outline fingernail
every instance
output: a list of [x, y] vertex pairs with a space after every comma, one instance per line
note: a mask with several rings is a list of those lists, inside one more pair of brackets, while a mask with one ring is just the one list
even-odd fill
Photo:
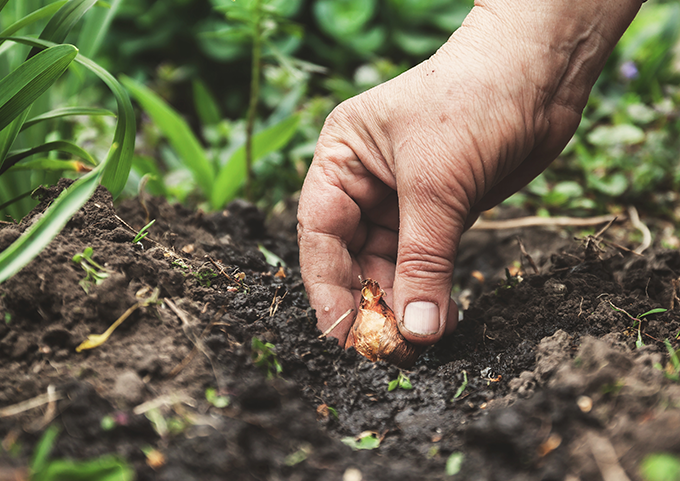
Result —
[[440, 323], [438, 306], [435, 303], [420, 301], [409, 303], [405, 309], [403, 323], [405, 328], [417, 335], [430, 335], [438, 332]]

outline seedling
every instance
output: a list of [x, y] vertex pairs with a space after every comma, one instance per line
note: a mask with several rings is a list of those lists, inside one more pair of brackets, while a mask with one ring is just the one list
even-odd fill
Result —
[[139, 231], [132, 241], [133, 244], [137, 244], [139, 243], [148, 236], [148, 229], [155, 223], [155, 219], [153, 219]]
[[64, 459], [49, 460], [49, 456], [59, 433], [58, 427], [50, 426], [44, 433], [36, 447], [30, 467], [32, 473], [30, 479], [34, 481], [49, 481], [66, 479], [75, 480], [85, 479], [95, 481], [133, 481], [134, 473], [125, 461], [113, 456], [104, 456], [94, 459], [77, 461]]
[[657, 362], [654, 367], [664, 372], [664, 374], [667, 378], [676, 382], [680, 382], [680, 360], [676, 351], [672, 346], [669, 340], [665, 338], [664, 343], [665, 347], [666, 346], [669, 356], [670, 361], [667, 365], [665, 369]]
[[494, 292], [497, 296], [501, 290], [512, 289], [519, 285], [523, 280], [523, 279], [519, 273], [515, 275], [511, 274], [508, 268], [505, 268], [505, 272], [506, 278], [501, 284]]
[[202, 270], [194, 273], [195, 277], [201, 286], [205, 287], [210, 287], [212, 284], [212, 280], [219, 275], [211, 269], [206, 270]]
[[100, 285], [110, 275], [106, 269], [93, 260], [93, 247], [86, 247], [82, 253], [75, 254], [72, 259], [74, 263], [79, 264], [86, 273], [86, 277], [79, 282], [79, 284], [88, 295], [89, 293], [89, 288], [93, 285]]
[[640, 465], [640, 471], [646, 480], [651, 481], [667, 481], [680, 479], [680, 458], [674, 455], [666, 453], [656, 453], [647, 455], [642, 461]]
[[467, 371], [463, 370], [464, 381], [463, 382], [456, 392], [452, 401], [460, 397], [467, 387], [468, 383]]
[[454, 452], [448, 457], [446, 465], [446, 473], [449, 477], [459, 473], [464, 459], [464, 454], [460, 452]]
[[230, 398], [227, 396], [222, 396], [217, 394], [217, 390], [214, 388], [208, 388], [205, 393], [207, 401], [214, 406], [218, 408], [223, 408], [227, 407], [230, 403]]
[[372, 450], [378, 448], [380, 444], [381, 440], [377, 432], [373, 431], [364, 431], [359, 435], [355, 437], [347, 437], [340, 439], [343, 443], [349, 446], [354, 450]]
[[667, 311], [667, 309], [661, 308], [655, 308], [650, 310], [635, 317], [634, 317], [624, 310], [615, 306], [610, 301], [609, 303], [612, 309], [625, 315], [633, 321], [633, 329], [637, 328], [638, 332], [637, 336], [636, 345], [638, 349], [643, 347], [646, 344], [642, 341], [641, 332], [641, 321], [647, 316], [653, 314], [662, 313]]
[[392, 391], [398, 388], [400, 389], [409, 390], [414, 389], [408, 377], [401, 371], [400, 371], [397, 378], [389, 382], [388, 387], [388, 391]]
[[252, 357], [253, 363], [267, 374], [267, 378], [270, 379], [280, 375], [282, 371], [282, 367], [276, 356], [275, 347], [272, 343], [262, 341], [256, 337], [253, 337], [251, 347], [252, 345]]

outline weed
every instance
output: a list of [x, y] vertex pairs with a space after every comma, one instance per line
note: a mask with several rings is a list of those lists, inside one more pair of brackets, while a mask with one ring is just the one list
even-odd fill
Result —
[[82, 253], [75, 254], [72, 259], [74, 263], [79, 264], [86, 273], [86, 277], [78, 282], [85, 292], [89, 294], [89, 290], [92, 285], [100, 285], [110, 275], [106, 269], [93, 260], [93, 247], [86, 247]]
[[270, 379], [280, 375], [282, 371], [282, 367], [276, 356], [275, 347], [272, 343], [266, 342], [262, 342], [258, 337], [253, 337], [251, 346], [252, 350], [252, 357], [253, 363], [267, 374], [267, 378]]
[[654, 367], [664, 372], [664, 374], [667, 378], [676, 382], [680, 382], [680, 360], [677, 352], [672, 346], [669, 340], [665, 338], [664, 344], [669, 354], [669, 361], [667, 364], [665, 369], [657, 362]]
[[398, 388], [400, 389], [409, 390], [414, 389], [408, 377], [401, 371], [400, 371], [397, 378], [389, 382], [388, 387], [388, 391], [392, 391]]
[[454, 452], [447, 459], [445, 471], [448, 476], [452, 476], [459, 473], [464, 459], [464, 454], [460, 452]]
[[615, 306], [610, 302], [609, 303], [612, 309], [625, 315], [631, 320], [633, 321], [633, 329], [637, 328], [638, 332], [637, 335], [636, 346], [638, 349], [644, 346], [641, 335], [641, 321], [647, 316], [653, 314], [662, 313], [667, 311], [667, 309], [661, 308], [655, 308], [650, 310], [635, 317], [631, 316], [629, 313], [622, 309]]
[[206, 399], [209, 403], [218, 408], [224, 408], [230, 405], [230, 398], [227, 396], [218, 395], [216, 388], [208, 388], [205, 393]]
[[640, 471], [646, 481], [674, 481], [680, 479], [680, 458], [674, 455], [666, 453], [655, 453], [646, 456], [640, 464]]
[[86, 479], [92, 481], [133, 481], [134, 473], [124, 460], [113, 456], [102, 456], [96, 459], [75, 461], [63, 459], [49, 460], [49, 456], [59, 434], [59, 429], [51, 425], [44, 433], [36, 446], [30, 467], [32, 472], [30, 480], [35, 481], [73, 480]]
[[350, 447], [354, 450], [372, 450], [377, 448], [380, 446], [381, 440], [377, 432], [373, 431], [364, 431], [359, 435], [355, 437], [346, 437], [341, 439], [341, 442]]
[[463, 393], [467, 387], [468, 383], [468, 379], [467, 372], [464, 370], [462, 370], [464, 378], [463, 383], [459, 387], [456, 392], [452, 400], [452, 401], [460, 397]]
[[171, 264], [173, 266], [178, 267], [182, 269], [190, 269], [190, 266], [185, 263], [182, 259], [176, 258], [178, 259], [173, 260]]
[[155, 223], [155, 219], [153, 219], [139, 231], [132, 241], [133, 245], [139, 243], [148, 236], [148, 229]]
[[195, 277], [201, 286], [206, 287], [211, 287], [212, 283], [212, 279], [219, 277], [217, 273], [210, 269], [205, 269], [194, 273], [194, 277]]
[[515, 275], [511, 275], [509, 268], [505, 268], [505, 272], [506, 278], [494, 292], [495, 296], [499, 294], [501, 290], [512, 289], [518, 286], [523, 280], [523, 279], [519, 273]]

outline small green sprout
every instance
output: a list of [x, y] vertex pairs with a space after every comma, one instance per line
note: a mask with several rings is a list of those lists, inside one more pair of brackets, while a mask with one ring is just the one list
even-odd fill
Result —
[[327, 408], [329, 412], [335, 419], [339, 419], [339, 417], [338, 413], [336, 409], [330, 406], [327, 406]]
[[190, 266], [186, 264], [183, 260], [178, 258], [178, 259], [173, 260], [171, 264], [173, 266], [178, 267], [182, 269], [190, 269]]
[[664, 374], [667, 378], [676, 382], [680, 382], [680, 360], [677, 352], [672, 346], [669, 340], [665, 338], [664, 343], [665, 347], [666, 346], [669, 356], [670, 361], [667, 365], [665, 369], [658, 363], [655, 364], [654, 367], [664, 372]]
[[212, 279], [218, 277], [218, 274], [211, 269], [203, 270], [194, 273], [195, 277], [201, 286], [205, 287], [210, 287], [212, 284]]
[[153, 219], [139, 231], [132, 241], [133, 245], [139, 243], [148, 236], [148, 229], [155, 223], [155, 219]]
[[222, 396], [217, 394], [217, 390], [214, 388], [208, 388], [205, 393], [207, 401], [214, 406], [218, 408], [223, 408], [227, 407], [230, 403], [230, 398], [227, 396]]
[[640, 470], [645, 480], [652, 481], [674, 481], [680, 479], [680, 458], [671, 454], [665, 453], [655, 453], [646, 456], [640, 464]]
[[79, 264], [86, 273], [86, 277], [79, 282], [79, 285], [83, 288], [85, 292], [89, 294], [89, 288], [93, 285], [100, 285], [109, 275], [106, 269], [93, 260], [93, 247], [87, 247], [80, 253], [75, 254], [72, 259], [74, 263]]
[[114, 429], [117, 425], [116, 420], [111, 415], [107, 415], [103, 417], [102, 418], [100, 422], [100, 427], [101, 427], [103, 431], [110, 431]]
[[388, 391], [390, 392], [398, 388], [400, 389], [409, 390], [414, 389], [408, 377], [401, 371], [400, 371], [397, 378], [389, 382], [388, 387]]
[[641, 348], [646, 344], [642, 341], [641, 332], [641, 322], [645, 317], [653, 314], [662, 313], [667, 311], [667, 309], [661, 308], [655, 308], [634, 317], [624, 310], [615, 306], [610, 301], [609, 303], [612, 309], [625, 315], [631, 320], [633, 321], [633, 329], [637, 328], [638, 332], [637, 335], [636, 346], [639, 350]]
[[380, 444], [381, 440], [377, 432], [373, 431], [364, 431], [359, 435], [355, 437], [346, 437], [341, 439], [341, 443], [342, 442], [354, 450], [372, 450], [378, 448]]
[[258, 248], [265, 258], [265, 261], [270, 265], [274, 267], [282, 266], [283, 267], [287, 267], [286, 262], [278, 256], [266, 248], [262, 244], [258, 244]]
[[460, 452], [454, 452], [448, 457], [445, 470], [448, 476], [452, 476], [459, 473], [461, 469], [464, 458], [464, 454]]
[[74, 480], [86, 479], [93, 481], [132, 481], [134, 477], [134, 472], [124, 460], [109, 455], [87, 460], [49, 459], [50, 454], [59, 434], [59, 429], [51, 425], [43, 434], [36, 447], [30, 467], [32, 481]]
[[306, 460], [309, 455], [312, 451], [312, 446], [308, 443], [303, 443], [298, 450], [286, 456], [283, 463], [287, 466], [294, 466]]
[[12, 317], [10, 313], [9, 312], [5, 312], [4, 315], [4, 320], [6, 324], [10, 324], [12, 319]]
[[460, 397], [463, 393], [467, 387], [468, 383], [467, 371], [463, 370], [464, 381], [463, 382], [459, 387], [456, 392], [452, 401]]
[[519, 274], [515, 275], [511, 275], [509, 270], [506, 266], [505, 270], [505, 274], [506, 278], [501, 284], [494, 292], [495, 296], [499, 294], [501, 290], [512, 289], [518, 286], [523, 280], [523, 279]]
[[267, 373], [267, 378], [270, 379], [280, 375], [282, 371], [282, 367], [276, 356], [275, 347], [272, 343], [266, 342], [262, 342], [258, 337], [253, 337], [251, 345], [253, 363]]

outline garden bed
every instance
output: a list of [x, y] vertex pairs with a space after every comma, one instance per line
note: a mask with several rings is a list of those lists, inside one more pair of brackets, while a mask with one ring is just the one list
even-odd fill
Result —
[[[357, 480], [371, 480], [472, 479], [476, 480], [621, 479], [642, 479], [638, 466], [647, 455], [663, 452], [680, 453], [680, 391], [664, 340], [675, 349], [680, 325], [673, 282], [680, 277], [680, 253], [652, 248], [642, 256], [577, 240], [563, 232], [538, 229], [497, 233], [469, 232], [463, 241], [455, 281], [474, 299], [455, 333], [424, 353], [407, 376], [413, 389], [387, 389], [400, 370], [385, 363], [371, 364], [352, 349], [344, 351], [331, 339], [320, 339], [299, 273], [293, 223], [270, 234], [262, 214], [246, 202], [236, 201], [223, 212], [208, 214], [149, 200], [145, 209], [137, 200], [124, 202], [115, 212], [109, 194], [101, 188], [39, 257], [0, 288], [0, 417], [0, 479], [24, 479], [36, 444], [49, 424], [60, 428], [50, 459], [91, 459], [113, 454], [128, 462], [139, 480]], [[51, 188], [38, 207], [18, 225], [6, 224], [0, 230], [0, 249], [6, 248], [46, 207], [60, 188]], [[77, 352], [76, 348], [91, 334], [101, 334], [132, 306], [138, 306], [101, 346]], [[83, 285], [86, 271], [71, 259], [89, 247], [104, 280]], [[499, 283], [505, 268], [524, 261], [523, 280]], [[539, 272], [533, 275], [516, 242], [518, 231]], [[279, 256], [288, 266], [280, 269], [267, 263], [260, 247]], [[152, 218], [149, 238], [135, 244], [132, 238]], [[677, 309], [645, 315], [638, 330], [634, 319], [652, 308]], [[348, 444], [364, 432], [365, 438], [355, 444], [376, 449], [355, 450]], [[453, 479], [446, 472], [455, 470], [456, 458], [463, 464]], [[36, 397], [35, 407], [16, 405]]]

